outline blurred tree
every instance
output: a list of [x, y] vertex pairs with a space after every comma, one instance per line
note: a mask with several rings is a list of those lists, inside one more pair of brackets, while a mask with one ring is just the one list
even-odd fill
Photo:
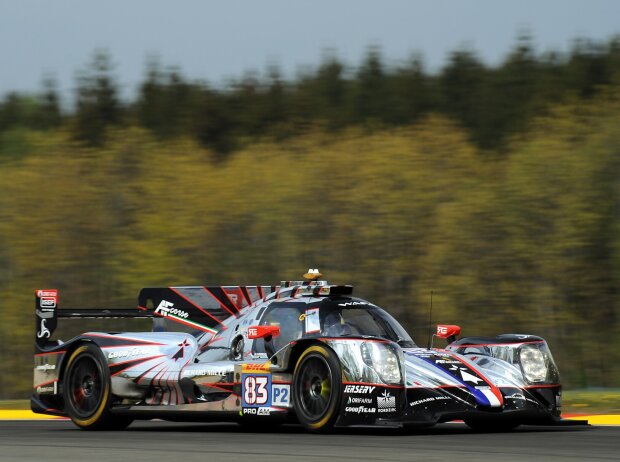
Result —
[[26, 128], [33, 127], [37, 110], [37, 103], [36, 98], [28, 95], [23, 95], [16, 92], [11, 92], [6, 95], [4, 99], [0, 104], [0, 132], [8, 129], [17, 127]]
[[567, 85], [569, 89], [576, 92], [583, 97], [591, 97], [595, 92], [597, 87], [604, 84], [609, 83], [611, 76], [611, 70], [608, 65], [608, 50], [604, 44], [585, 39], [576, 39], [573, 44], [569, 59], [566, 65], [566, 73]]
[[234, 116], [228, 103], [228, 99], [214, 91], [209, 90], [206, 86], [197, 94], [194, 100], [198, 111], [197, 116], [193, 123], [195, 136], [201, 144], [214, 150], [221, 159], [234, 148], [235, 144], [234, 136]]
[[380, 122], [386, 120], [387, 110], [387, 93], [385, 72], [380, 47], [373, 46], [368, 49], [360, 67], [357, 73], [353, 88], [354, 95], [353, 100], [353, 122], [359, 122], [373, 121]]
[[43, 80], [43, 90], [40, 96], [40, 101], [37, 109], [36, 124], [36, 128], [41, 129], [50, 129], [58, 127], [62, 122], [60, 106], [60, 99], [58, 93], [56, 80], [50, 76], [46, 76]]
[[348, 84], [344, 76], [344, 65], [333, 55], [326, 55], [314, 78], [314, 92], [310, 97], [317, 102], [317, 109], [313, 117], [326, 120], [330, 129], [335, 129], [342, 128], [347, 122], [350, 116], [347, 112]]
[[77, 89], [74, 128], [75, 137], [89, 145], [96, 146], [101, 146], [105, 140], [106, 130], [109, 126], [117, 124], [121, 121], [122, 110], [118, 95], [118, 90], [112, 74], [113, 70], [111, 58], [107, 52], [98, 49], [95, 53], [89, 66], [77, 74]]
[[486, 148], [497, 148], [511, 134], [524, 131], [528, 122], [541, 111], [548, 102], [541, 99], [541, 95], [537, 93], [537, 83], [540, 74], [538, 68], [539, 64], [535, 55], [531, 35], [523, 34], [517, 38], [517, 43], [502, 65], [489, 76], [483, 99], [478, 103], [481, 109], [479, 115], [481, 120], [475, 133], [481, 145]]
[[[484, 105], [487, 96], [486, 91], [488, 87], [487, 72], [479, 58], [471, 50], [461, 50], [451, 53], [448, 64], [442, 70], [438, 80], [440, 102], [439, 110], [453, 117], [469, 130], [473, 139], [482, 146], [488, 147], [490, 143], [482, 135], [481, 126], [485, 116]], [[488, 117], [493, 117], [489, 113]]]
[[426, 75], [424, 68], [422, 57], [418, 55], [414, 55], [406, 66], [398, 69], [389, 76], [390, 104], [387, 119], [391, 123], [399, 125], [415, 122], [432, 109], [436, 109], [436, 103], [430, 81], [430, 77]]

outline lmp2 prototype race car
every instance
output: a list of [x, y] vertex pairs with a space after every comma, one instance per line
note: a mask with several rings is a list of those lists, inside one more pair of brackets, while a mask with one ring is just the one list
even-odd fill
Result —
[[[305, 281], [284, 281], [278, 286], [171, 287], [141, 289], [137, 309], [59, 309], [57, 290], [36, 290], [36, 349], [34, 365], [34, 392], [30, 401], [33, 412], [69, 417], [81, 429], [123, 429], [136, 419], [161, 419], [175, 421], [230, 421], [262, 427], [296, 421], [312, 432], [324, 432], [336, 426], [377, 425], [412, 427], [461, 420], [474, 429], [508, 430], [521, 424], [560, 425], [561, 389], [558, 371], [545, 340], [533, 335], [502, 335], [492, 338], [457, 338], [459, 326], [438, 325], [437, 336], [448, 339], [447, 349], [418, 347], [399, 323], [384, 310], [369, 302], [352, 296], [352, 286], [327, 284], [316, 270], [310, 270]], [[153, 332], [87, 332], [68, 341], [51, 340], [59, 318], [123, 318], [153, 318]]]

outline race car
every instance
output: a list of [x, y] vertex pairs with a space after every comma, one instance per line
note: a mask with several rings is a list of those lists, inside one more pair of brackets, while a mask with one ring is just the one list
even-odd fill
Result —
[[[58, 290], [36, 290], [36, 350], [34, 358], [34, 388], [30, 406], [34, 412], [69, 417], [82, 430], [124, 429], [136, 419], [161, 419], [175, 421], [230, 421], [263, 427], [296, 421], [312, 432], [326, 432], [336, 426], [378, 425], [412, 427], [461, 420], [476, 430], [508, 430], [522, 424], [553, 425], [569, 423], [561, 419], [561, 385], [558, 371], [546, 342], [538, 336], [510, 334], [491, 338], [473, 337], [457, 339], [459, 326], [437, 325], [437, 336], [448, 340], [447, 348], [419, 347], [390, 313], [368, 301], [352, 296], [353, 286], [328, 284], [317, 270], [310, 270], [301, 281], [282, 281], [279, 286], [193, 286], [141, 289], [136, 309], [60, 309]], [[87, 332], [65, 342], [52, 338], [60, 318], [152, 318], [152, 332]]]

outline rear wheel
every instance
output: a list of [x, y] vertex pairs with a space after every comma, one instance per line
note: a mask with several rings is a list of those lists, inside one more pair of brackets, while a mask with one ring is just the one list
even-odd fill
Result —
[[303, 352], [298, 361], [294, 372], [293, 389], [293, 400], [297, 417], [302, 424], [309, 430], [315, 432], [325, 432], [332, 428], [337, 420], [342, 391], [342, 384], [340, 363], [335, 353], [330, 349], [322, 345], [312, 345]]
[[467, 425], [474, 430], [480, 432], [487, 432], [492, 433], [507, 432], [513, 430], [521, 424], [519, 422], [509, 421], [478, 420], [474, 419], [465, 419], [464, 421], [466, 425]]
[[111, 399], [111, 381], [109, 369], [105, 359], [100, 349], [94, 345], [87, 344], [79, 347], [71, 353], [66, 369], [63, 394], [66, 410], [74, 423], [79, 427], [86, 430], [123, 429], [133, 422], [131, 418], [110, 415]]

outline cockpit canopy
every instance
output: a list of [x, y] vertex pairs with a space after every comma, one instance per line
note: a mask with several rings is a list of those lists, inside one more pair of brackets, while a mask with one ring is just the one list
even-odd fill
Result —
[[[347, 298], [332, 299], [328, 298], [316, 303], [316, 305], [293, 301], [273, 302], [268, 306], [260, 321], [260, 325], [279, 325], [281, 334], [271, 340], [273, 349], [277, 351], [290, 342], [301, 338], [324, 337], [365, 337], [379, 338], [393, 341], [404, 347], [415, 347], [415, 343], [400, 324], [384, 310], [361, 299]], [[264, 339], [257, 339], [254, 344], [253, 353], [266, 353]]]

